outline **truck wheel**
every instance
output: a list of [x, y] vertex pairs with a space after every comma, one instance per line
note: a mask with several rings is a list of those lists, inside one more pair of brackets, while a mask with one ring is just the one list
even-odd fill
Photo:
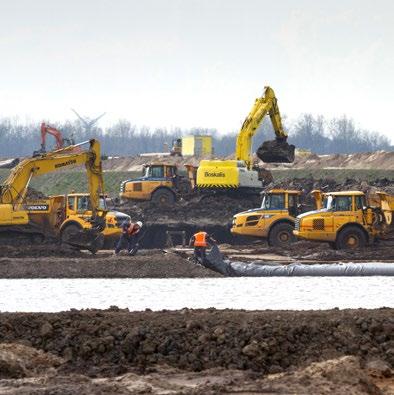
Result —
[[166, 189], [160, 189], [156, 191], [155, 191], [152, 196], [152, 202], [156, 203], [158, 205], [170, 205], [174, 204], [175, 200], [174, 194], [170, 191]]
[[293, 233], [294, 226], [288, 223], [279, 223], [272, 228], [269, 234], [268, 241], [269, 246], [273, 246], [277, 247], [289, 245], [289, 244], [294, 242], [296, 239]]
[[71, 224], [67, 226], [66, 227], [62, 232], [61, 235], [61, 240], [62, 244], [67, 244], [74, 235], [80, 232], [81, 228], [78, 226], [74, 224]]
[[366, 245], [367, 241], [365, 234], [362, 230], [355, 226], [350, 226], [340, 231], [337, 237], [336, 243], [337, 249], [355, 249], [362, 248]]
[[182, 180], [179, 182], [178, 189], [179, 193], [183, 195], [187, 195], [191, 193], [191, 191], [192, 191], [190, 182], [187, 180]]

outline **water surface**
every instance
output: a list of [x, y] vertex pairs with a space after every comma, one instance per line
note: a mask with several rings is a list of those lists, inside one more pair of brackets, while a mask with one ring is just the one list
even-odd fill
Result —
[[214, 307], [220, 309], [228, 308], [253, 310], [258, 309], [290, 309], [294, 310], [342, 308], [367, 308], [394, 307], [394, 277], [313, 277], [273, 278], [261, 277], [259, 278], [219, 278], [197, 279], [20, 279], [10, 280], [0, 279], [0, 311], [21, 312], [52, 312], [68, 310], [72, 308], [80, 309], [87, 308], [107, 308], [112, 305], [136, 311], [148, 308], [153, 310], [191, 308], [205, 308]]

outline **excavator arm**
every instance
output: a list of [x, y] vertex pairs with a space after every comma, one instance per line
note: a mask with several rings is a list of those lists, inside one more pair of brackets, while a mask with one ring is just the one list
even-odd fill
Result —
[[[236, 159], [244, 161], [250, 170], [252, 166], [252, 157], [251, 153], [252, 143], [252, 139], [265, 116], [269, 114], [276, 136], [276, 140], [263, 143], [259, 148], [257, 152], [258, 157], [265, 162], [290, 162], [294, 161], [294, 146], [287, 144], [287, 134], [284, 130], [276, 97], [273, 89], [269, 87], [265, 87], [264, 95], [256, 100], [250, 112], [246, 118], [237, 137], [236, 148]], [[270, 145], [269, 150], [265, 146]]]
[[46, 134], [50, 134], [54, 136], [56, 141], [56, 148], [57, 150], [63, 148], [63, 144], [64, 144], [62, 135], [60, 131], [55, 128], [48, 125], [47, 125], [43, 122], [40, 129], [41, 131], [41, 148], [42, 152], [45, 152], [46, 148]]
[[[92, 212], [92, 224], [99, 227], [105, 226], [105, 211], [99, 209], [99, 200], [104, 188], [102, 172], [100, 149], [100, 143], [93, 139], [89, 141], [46, 153], [30, 158], [24, 160], [15, 168], [1, 187], [0, 194], [0, 203], [6, 204], [10, 204], [16, 209], [21, 210], [31, 178], [63, 169], [75, 165], [86, 165], [87, 174]], [[77, 151], [80, 147], [89, 143], [88, 150]]]

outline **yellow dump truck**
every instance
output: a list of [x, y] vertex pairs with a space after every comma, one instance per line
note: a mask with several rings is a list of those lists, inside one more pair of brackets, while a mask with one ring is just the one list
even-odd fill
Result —
[[392, 228], [392, 213], [394, 209], [394, 197], [390, 196], [383, 192], [379, 192], [367, 199], [366, 195], [360, 191], [342, 191], [338, 192], [331, 192], [322, 194], [323, 200], [322, 208], [318, 210], [304, 213], [296, 217], [294, 234], [297, 238], [322, 242], [328, 242], [332, 248], [339, 249], [352, 249], [361, 248], [379, 239], [388, 238]]
[[187, 172], [187, 178], [178, 174], [178, 167], [172, 163], [164, 163], [154, 162], [144, 166], [142, 177], [126, 180], [121, 183], [119, 199], [123, 202], [128, 200], [147, 201], [151, 201], [155, 204], [160, 205], [172, 205], [178, 198], [187, 196], [192, 193], [195, 187], [196, 174], [197, 168], [191, 165], [185, 165]]
[[[89, 193], [71, 193], [66, 195], [54, 195], [44, 199], [27, 200], [25, 207], [29, 214], [31, 223], [36, 230], [41, 229], [42, 237], [49, 236], [56, 237], [65, 242], [75, 233], [89, 227], [89, 221], [92, 215], [92, 211], [90, 201]], [[105, 227], [101, 233], [104, 237], [104, 246], [111, 247], [116, 239], [120, 236], [121, 230], [121, 224], [131, 218], [126, 214], [112, 210], [108, 211], [106, 207], [106, 197], [101, 194], [99, 202], [99, 208], [107, 211], [105, 217]]]
[[267, 239], [270, 246], [282, 246], [292, 242], [296, 239], [293, 234], [295, 218], [301, 211], [301, 206], [300, 202], [301, 192], [296, 190], [272, 189], [264, 194], [261, 207], [236, 214], [233, 218], [231, 233], [238, 235], [250, 236]]

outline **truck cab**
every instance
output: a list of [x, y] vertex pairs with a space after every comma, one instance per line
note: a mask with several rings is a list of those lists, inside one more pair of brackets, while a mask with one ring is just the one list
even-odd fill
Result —
[[263, 194], [261, 207], [242, 212], [234, 215], [231, 230], [232, 234], [250, 236], [267, 239], [270, 246], [282, 246], [294, 241], [293, 233], [295, 218], [300, 212], [301, 208], [300, 201], [301, 192], [296, 190], [273, 189]]

